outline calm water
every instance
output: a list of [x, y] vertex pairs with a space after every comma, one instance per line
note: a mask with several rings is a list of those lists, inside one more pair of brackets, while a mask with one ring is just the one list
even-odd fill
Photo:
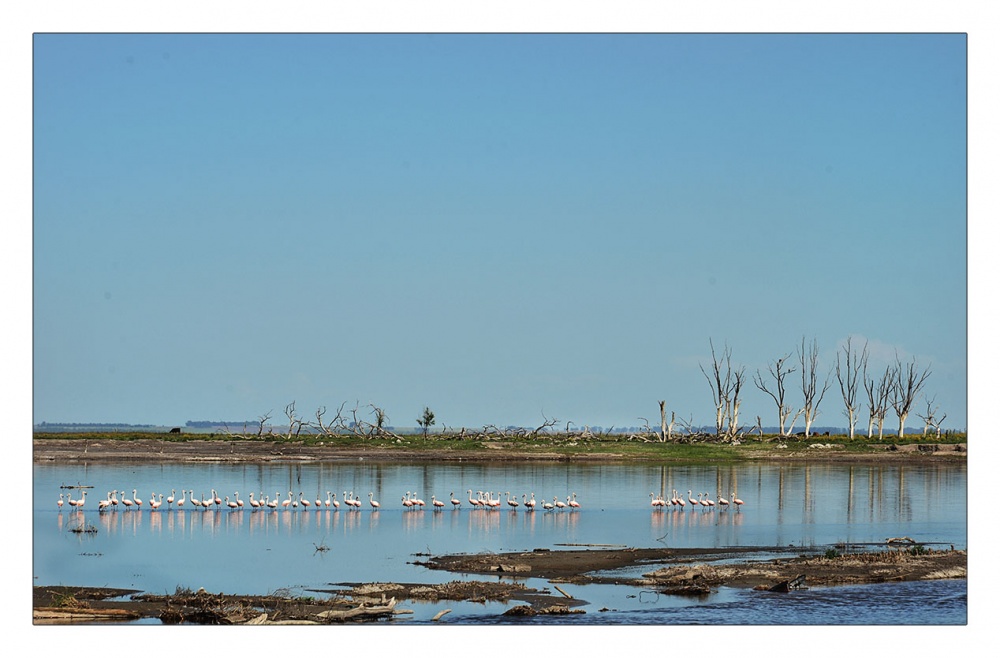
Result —
[[[898, 536], [967, 548], [965, 464], [905, 466], [791, 465], [686, 466], [545, 464], [511, 465], [453, 463], [437, 465], [394, 465], [359, 462], [297, 465], [34, 465], [33, 570], [35, 585], [77, 585], [133, 588], [155, 593], [173, 593], [177, 587], [256, 595], [284, 590], [299, 595], [337, 583], [387, 581], [434, 583], [475, 577], [430, 570], [412, 563], [438, 554], [513, 551], [591, 544], [644, 547], [821, 546], [829, 544], [879, 542]], [[597, 585], [562, 587], [588, 603], [585, 614], [516, 623], [573, 624], [965, 624], [967, 619], [965, 580], [853, 588], [814, 589], [782, 595], [724, 588], [704, 598], [671, 597], [633, 588]], [[133, 488], [142, 500], [184, 489], [200, 499], [215, 490], [220, 498], [244, 499], [244, 511], [176, 509], [147, 509], [98, 513], [96, 503], [114, 489], [131, 497]], [[485, 604], [454, 602], [405, 605], [415, 613], [394, 623], [422, 623], [447, 606], [449, 623], [510, 623], [497, 615], [519, 602]], [[522, 493], [549, 502], [576, 494], [580, 510], [529, 513], [519, 509], [473, 510], [468, 502], [469, 489], [522, 500]], [[734, 489], [745, 503], [740, 509], [651, 509], [649, 493], [674, 490], [725, 496]], [[250, 511], [249, 493], [284, 500], [300, 493], [315, 503], [306, 510]], [[56, 507], [62, 485], [91, 485], [83, 512]], [[362, 500], [361, 511], [316, 509], [315, 500], [326, 501], [328, 493], [352, 492]], [[411, 491], [428, 503], [422, 512], [404, 508], [401, 498]], [[447, 502], [453, 494], [464, 503], [459, 509], [432, 510], [431, 496]], [[550, 587], [545, 580], [526, 579], [528, 587]], [[369, 491], [381, 506], [376, 512], [368, 504]], [[97, 533], [72, 533], [81, 526], [97, 528]]]

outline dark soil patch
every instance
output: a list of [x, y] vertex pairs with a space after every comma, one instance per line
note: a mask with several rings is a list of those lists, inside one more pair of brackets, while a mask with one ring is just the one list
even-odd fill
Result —
[[[429, 568], [468, 573], [503, 573], [545, 578], [551, 582], [628, 584], [650, 588], [672, 589], [679, 593], [695, 593], [722, 586], [770, 589], [774, 585], [805, 575], [807, 585], [826, 586], [966, 577], [967, 556], [965, 551], [908, 548], [851, 553], [827, 557], [815, 554], [801, 555], [802, 549], [787, 547], [744, 547], [715, 549], [647, 549], [540, 551], [514, 553], [440, 556], [422, 564]], [[649, 564], [650, 571], [637, 578], [596, 574], [602, 571]], [[760, 559], [760, 555], [773, 555], [782, 553], [795, 553], [787, 558]]]

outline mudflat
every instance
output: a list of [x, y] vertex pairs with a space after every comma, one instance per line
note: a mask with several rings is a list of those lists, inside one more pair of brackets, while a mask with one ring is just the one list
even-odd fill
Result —
[[[646, 548], [547, 550], [513, 553], [434, 556], [418, 565], [451, 572], [514, 576], [508, 580], [484, 581], [457, 580], [442, 584], [394, 583], [331, 583], [331, 589], [313, 589], [314, 596], [273, 595], [259, 596], [179, 590], [172, 595], [146, 594], [136, 590], [55, 586], [34, 587], [33, 616], [35, 624], [112, 623], [155, 617], [168, 624], [319, 624], [382, 621], [411, 614], [401, 603], [408, 601], [441, 602], [441, 615], [448, 613], [447, 601], [523, 601], [503, 614], [520, 615], [584, 614], [578, 607], [588, 602], [573, 595], [572, 584], [609, 583], [653, 590], [670, 595], [698, 596], [722, 586], [780, 591], [813, 587], [920, 580], [966, 578], [967, 560], [966, 551], [922, 549], [911, 546], [894, 549], [832, 555], [801, 555], [786, 547], [747, 547], [708, 549]], [[551, 588], [535, 589], [517, 581], [517, 577], [547, 578]], [[609, 571], [638, 565], [650, 569], [639, 576], [617, 576]]]

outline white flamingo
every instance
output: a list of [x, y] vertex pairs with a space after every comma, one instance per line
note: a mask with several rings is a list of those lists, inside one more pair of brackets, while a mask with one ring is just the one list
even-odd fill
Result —
[[59, 497], [57, 504], [59, 508], [62, 508], [64, 504], [64, 494], [60, 494]]
[[373, 497], [373, 492], [369, 492], [369, 502], [373, 510], [373, 511], [377, 511], [380, 506], [379, 502], [374, 500]]
[[744, 503], [744, 501], [736, 497], [736, 496], [735, 492], [732, 492], [731, 495], [732, 503], [735, 504], [738, 510], [741, 508]]
[[577, 509], [581, 508], [581, 505], [576, 501], [577, 494], [574, 492], [566, 503], [572, 508]]
[[461, 506], [461, 501], [458, 499], [456, 499], [453, 492], [451, 492], [450, 495], [450, 501], [454, 508], [457, 508]]
[[432, 494], [432, 504], [434, 508], [438, 510], [442, 509], [445, 505], [445, 503], [436, 499], [435, 495]]

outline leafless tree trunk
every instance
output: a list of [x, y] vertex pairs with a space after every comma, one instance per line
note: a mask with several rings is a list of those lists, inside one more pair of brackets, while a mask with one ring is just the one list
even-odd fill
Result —
[[385, 427], [389, 419], [384, 409], [380, 408], [375, 405], [370, 403], [369, 406], [371, 408], [376, 420], [374, 427], [375, 434], [379, 435], [385, 432]]
[[805, 340], [803, 336], [801, 348], [798, 352], [801, 369], [803, 400], [803, 414], [805, 426], [805, 435], [808, 439], [811, 426], [819, 414], [819, 406], [830, 385], [829, 372], [822, 387], [817, 394], [818, 346], [815, 338], [807, 353]]
[[347, 405], [345, 401], [338, 409], [336, 414], [332, 420], [328, 423], [324, 424], [323, 417], [326, 413], [326, 407], [322, 406], [317, 409], [316, 414], [317, 421], [316, 426], [321, 432], [329, 436], [339, 434], [345, 430], [345, 420], [343, 414], [344, 407]]
[[[712, 354], [712, 376], [710, 377], [703, 367], [699, 364], [700, 369], [711, 387], [716, 413], [715, 427], [717, 436], [721, 436], [723, 432], [726, 399], [730, 385], [731, 375], [728, 371], [723, 376], [719, 358], [717, 358], [712, 340], [710, 338], [710, 343]], [[723, 359], [729, 356], [728, 346], [724, 352]]]
[[731, 362], [731, 348], [725, 346], [721, 360], [716, 354], [713, 343], [710, 338], [710, 343], [712, 354], [712, 373], [711, 377], [699, 363], [699, 366], [711, 387], [716, 408], [716, 435], [725, 440], [730, 440], [739, 433], [738, 416], [741, 402], [740, 393], [745, 380], [745, 370], [742, 366], [734, 371]]
[[881, 442], [883, 438], [884, 421], [888, 410], [889, 398], [892, 388], [892, 383], [895, 376], [894, 370], [888, 365], [878, 381], [867, 376], [867, 362], [863, 368], [863, 379], [868, 398], [869, 419], [868, 424], [868, 439], [873, 438], [874, 427], [878, 427], [878, 438]]
[[849, 438], [853, 440], [858, 416], [857, 401], [859, 375], [867, 363], [868, 355], [866, 342], [860, 354], [852, 350], [852, 337], [848, 337], [846, 344], [843, 348], [845, 356], [845, 372], [841, 371], [840, 352], [837, 353], [836, 373], [845, 405], [845, 413], [849, 421]]
[[667, 424], [665, 408], [665, 401], [659, 401], [661, 421], [660, 441], [665, 442], [673, 440], [672, 434], [676, 419], [675, 412], [671, 412], [671, 420]]
[[899, 419], [899, 438], [904, 436], [905, 421], [919, 392], [930, 374], [929, 366], [921, 373], [917, 372], [915, 357], [905, 368], [900, 361], [897, 354], [896, 358], [895, 379], [892, 386], [891, 404]]
[[551, 427], [557, 425], [559, 421], [555, 418], [549, 419], [545, 416], [543, 411], [542, 415], [544, 422], [539, 426], [532, 431], [530, 435], [533, 438], [537, 437], [538, 434], [543, 431], [547, 431]]
[[925, 401], [927, 409], [926, 414], [921, 414], [917, 412], [918, 417], [924, 421], [924, 427], [922, 435], [926, 437], [931, 426], [939, 427], [941, 422], [936, 419], [937, 411], [939, 407], [933, 405], [936, 397], [929, 400], [925, 397]]
[[791, 355], [787, 354], [768, 365], [768, 370], [776, 384], [774, 392], [767, 387], [759, 370], [754, 377], [754, 382], [758, 389], [772, 397], [777, 406], [779, 421], [779, 435], [785, 435], [785, 424], [792, 412], [791, 408], [785, 404], [785, 377], [796, 370], [792, 367], [785, 367], [785, 362]]
[[741, 399], [740, 394], [745, 381], [745, 369], [741, 367], [733, 374], [733, 383], [731, 389], [732, 396], [728, 406], [728, 418], [727, 439], [732, 440], [740, 433], [742, 429], [739, 425], [739, 411], [741, 404]]
[[262, 438], [265, 424], [270, 419], [272, 411], [270, 411], [266, 414], [258, 417], [258, 433], [257, 435], [259, 439]]
[[298, 437], [303, 425], [305, 424], [305, 421], [295, 415], [295, 400], [285, 406], [285, 413], [289, 422], [289, 428], [285, 439], [290, 440], [294, 437]]

